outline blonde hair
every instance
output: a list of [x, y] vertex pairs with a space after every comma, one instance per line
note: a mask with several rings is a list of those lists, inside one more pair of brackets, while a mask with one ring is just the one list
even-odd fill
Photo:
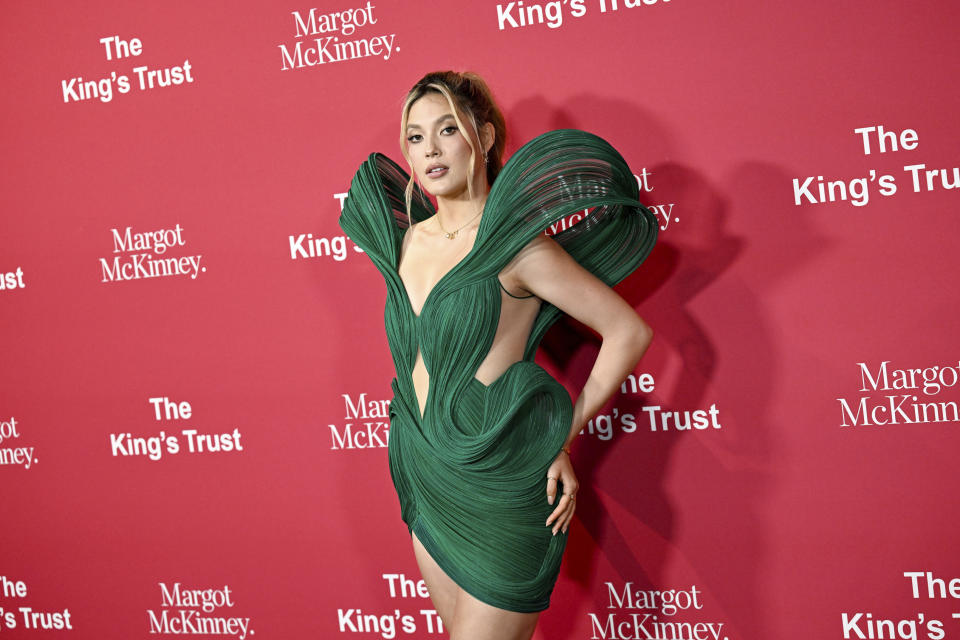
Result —
[[[413, 224], [410, 211], [415, 179], [412, 163], [407, 152], [406, 133], [410, 109], [415, 102], [428, 93], [438, 93], [446, 99], [457, 124], [471, 148], [471, 166], [475, 172], [477, 165], [477, 151], [483, 147], [478, 134], [482, 126], [489, 122], [494, 126], [494, 144], [486, 155], [486, 179], [491, 186], [502, 168], [502, 160], [506, 139], [506, 130], [504, 118], [488, 86], [478, 74], [470, 72], [438, 71], [429, 73], [419, 80], [408, 93], [402, 106], [400, 142], [401, 150], [410, 168], [410, 178], [405, 191], [405, 201], [408, 223]], [[467, 184], [470, 197], [474, 197], [471, 178]], [[471, 127], [464, 127], [462, 116], [470, 123]]]

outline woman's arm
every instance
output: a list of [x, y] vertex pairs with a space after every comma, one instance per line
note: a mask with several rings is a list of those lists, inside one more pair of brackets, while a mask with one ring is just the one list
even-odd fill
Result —
[[581, 393], [575, 402], [573, 422], [565, 444], [571, 444], [580, 431], [618, 389], [628, 374], [632, 372], [651, 342], [653, 331], [623, 298], [594, 275], [582, 267], [552, 238], [540, 235], [522, 250], [513, 267], [511, 275], [518, 285], [554, 305], [567, 314], [592, 329], [602, 337], [602, 344], [594, 366]]
[[[518, 254], [512, 266], [510, 276], [521, 287], [535, 294], [598, 333], [603, 341], [594, 365], [583, 388], [574, 405], [572, 426], [563, 446], [569, 445], [587, 423], [613, 395], [647, 350], [654, 332], [623, 298], [573, 259], [555, 240], [540, 234]], [[567, 454], [562, 451], [548, 473], [547, 500], [553, 505], [558, 480], [564, 485], [564, 495], [547, 523], [556, 518], [554, 533], [560, 528], [565, 532], [572, 517], [574, 502], [571, 498], [578, 488]]]

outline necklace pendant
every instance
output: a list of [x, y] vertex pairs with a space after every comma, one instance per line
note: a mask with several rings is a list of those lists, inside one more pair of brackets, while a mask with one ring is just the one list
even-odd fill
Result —
[[453, 240], [456, 234], [456, 232], [445, 232], [447, 238]]

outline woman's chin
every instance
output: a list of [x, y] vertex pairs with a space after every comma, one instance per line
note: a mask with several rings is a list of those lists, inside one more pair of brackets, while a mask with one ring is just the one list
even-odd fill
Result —
[[432, 184], [428, 183], [422, 183], [425, 191], [430, 195], [434, 197], [449, 197], [465, 190], [465, 186], [461, 188], [453, 187], [449, 185], [437, 184]]

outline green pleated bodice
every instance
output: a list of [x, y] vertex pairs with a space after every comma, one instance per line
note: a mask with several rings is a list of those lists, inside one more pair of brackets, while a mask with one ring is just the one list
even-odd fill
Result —
[[[559, 570], [567, 535], [554, 536], [544, 522], [554, 507], [546, 503], [546, 470], [555, 458], [572, 424], [572, 404], [568, 391], [533, 360], [544, 333], [560, 317], [560, 310], [543, 300], [522, 358], [487, 386], [474, 377], [490, 348], [499, 322], [501, 299], [498, 274], [527, 243], [559, 221], [589, 208], [583, 219], [552, 236], [572, 257], [610, 286], [620, 282], [646, 258], [655, 243], [658, 227], [655, 215], [638, 201], [637, 181], [618, 152], [604, 140], [584, 131], [569, 129], [544, 133], [524, 145], [507, 162], [490, 191], [471, 251], [438, 281], [416, 316], [398, 272], [403, 233], [408, 226], [403, 195], [409, 176], [385, 155], [374, 153], [357, 170], [339, 221], [344, 232], [367, 253], [386, 280], [385, 329], [395, 368], [388, 454], [391, 475], [400, 501], [402, 519], [449, 576], [469, 593], [493, 606], [516, 611], [538, 611], [546, 608]], [[421, 417], [412, 377], [418, 347], [430, 378], [426, 406]], [[416, 190], [410, 213], [416, 223], [434, 214], [431, 202]]]

